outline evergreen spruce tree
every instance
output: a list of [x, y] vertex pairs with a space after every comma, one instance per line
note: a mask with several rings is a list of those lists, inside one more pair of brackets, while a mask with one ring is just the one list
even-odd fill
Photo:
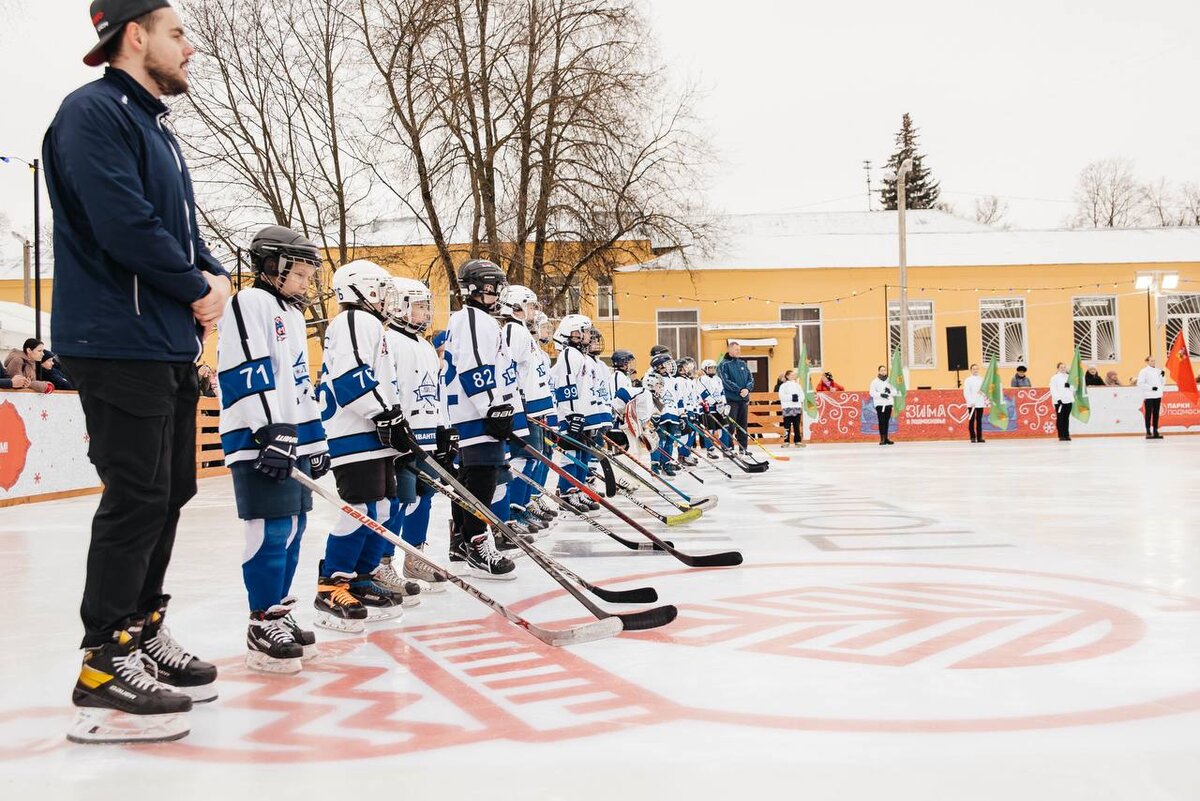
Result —
[[910, 114], [905, 113], [902, 120], [902, 126], [895, 139], [898, 150], [888, 160], [882, 187], [880, 193], [884, 210], [896, 210], [898, 206], [896, 174], [901, 163], [908, 158], [912, 158], [913, 166], [906, 182], [906, 208], [911, 209], [930, 209], [936, 206], [940, 192], [940, 184], [933, 180], [931, 171], [923, 165], [923, 156], [917, 152], [918, 129], [913, 125]]

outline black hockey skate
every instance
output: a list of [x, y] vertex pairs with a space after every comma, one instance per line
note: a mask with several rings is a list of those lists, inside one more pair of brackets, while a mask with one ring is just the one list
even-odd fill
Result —
[[365, 622], [368, 617], [367, 609], [350, 591], [350, 581], [355, 577], [344, 573], [334, 573], [330, 577], [319, 577], [314, 606], [318, 613], [314, 621], [315, 625], [327, 629], [349, 633], [361, 633], [365, 631]]
[[163, 596], [158, 606], [146, 619], [142, 635], [142, 650], [154, 667], [151, 671], [159, 682], [190, 697], [195, 703], [207, 703], [217, 698], [216, 678], [217, 670], [215, 666], [197, 658], [183, 649], [173, 638], [164, 623], [170, 596]]
[[373, 574], [368, 573], [357, 574], [350, 583], [349, 592], [367, 609], [369, 622], [379, 622], [403, 617], [402, 598], [373, 580]]
[[190, 732], [188, 713], [194, 704], [191, 698], [156, 681], [146, 670], [147, 662], [139, 646], [143, 633], [141, 620], [113, 634], [112, 642], [85, 650], [82, 667], [71, 698], [77, 709], [77, 716], [67, 735], [68, 740], [79, 743], [127, 743], [162, 742], [180, 739]]
[[516, 576], [514, 563], [498, 552], [490, 534], [484, 534], [474, 539], [468, 543], [466, 558], [467, 565], [472, 575], [481, 579], [498, 580], [514, 580]]
[[383, 556], [380, 565], [370, 574], [376, 584], [400, 598], [403, 606], [408, 607], [419, 605], [421, 601], [422, 586], [415, 581], [405, 578], [396, 571], [393, 562], [393, 557]]
[[308, 660], [318, 655], [318, 650], [316, 646], [316, 637], [313, 631], [302, 629], [294, 617], [294, 611], [299, 600], [294, 596], [288, 596], [281, 601], [282, 605], [288, 608], [288, 612], [283, 621], [289, 626], [294, 640], [302, 645], [303, 649], [302, 659]]
[[247, 645], [246, 665], [249, 669], [267, 673], [294, 674], [302, 669], [301, 661], [304, 653], [304, 646], [295, 640], [292, 628], [286, 620], [290, 613], [290, 608], [281, 604], [264, 611], [251, 612], [246, 639]]

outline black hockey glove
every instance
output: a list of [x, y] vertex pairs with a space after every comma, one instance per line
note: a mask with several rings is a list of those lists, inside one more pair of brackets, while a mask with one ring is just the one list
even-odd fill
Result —
[[624, 431], [614, 429], [608, 432], [607, 435], [608, 439], [617, 446], [623, 450], [627, 450], [629, 447], [629, 442], [628, 437]]
[[298, 440], [296, 426], [282, 423], [264, 426], [255, 433], [255, 440], [261, 447], [260, 453], [254, 463], [254, 468], [268, 477], [279, 482], [287, 480], [296, 462], [296, 453]]
[[412, 453], [419, 449], [419, 445], [411, 428], [400, 406], [394, 406], [390, 409], [378, 415], [373, 418], [376, 428], [377, 437], [383, 446], [392, 448], [402, 455]]
[[311, 476], [314, 480], [318, 480], [328, 473], [331, 468], [331, 459], [327, 452], [309, 456], [309, 460], [311, 472]]
[[791, 397], [792, 402], [795, 403], [799, 402], [799, 395], [794, 393], [793, 393]]
[[436, 449], [432, 457], [445, 469], [452, 469], [458, 454], [459, 444], [459, 435], [455, 428], [438, 426], [436, 437]]
[[506, 403], [489, 408], [484, 423], [484, 429], [486, 434], [502, 442], [506, 441], [513, 435], [513, 423], [514, 409], [512, 405]]
[[579, 442], [584, 431], [585, 417], [580, 414], [569, 415], [567, 422], [567, 426], [566, 435]]

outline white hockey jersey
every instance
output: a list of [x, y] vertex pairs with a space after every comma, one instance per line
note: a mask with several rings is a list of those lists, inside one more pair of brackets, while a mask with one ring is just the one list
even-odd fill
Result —
[[554, 386], [556, 408], [561, 426], [565, 428], [570, 417], [576, 415], [584, 415], [586, 428], [588, 415], [594, 414], [595, 404], [592, 383], [593, 372], [588, 358], [578, 348], [567, 346], [562, 349], [551, 371], [552, 382]]
[[661, 408], [661, 418], [665, 423], [678, 423], [685, 412], [685, 403], [691, 389], [687, 386], [688, 380], [681, 377], [662, 377], [663, 388], [658, 398]]
[[724, 396], [724, 389], [723, 382], [718, 375], [710, 376], [705, 374], [700, 377], [700, 382], [704, 385], [707, 395], [702, 394], [702, 400], [708, 403], [710, 409], [717, 410], [722, 409], [727, 405]]
[[517, 365], [518, 381], [525, 413], [528, 417], [541, 418], [550, 413], [555, 405], [548, 381], [548, 356], [544, 361], [539, 355], [544, 353], [525, 325], [517, 320], [505, 323], [502, 329], [506, 347]]
[[353, 309], [341, 312], [330, 322], [326, 332], [321, 378], [320, 397], [323, 404], [322, 418], [326, 428], [332, 465], [337, 466], [398, 455], [396, 451], [382, 445], [377, 436], [373, 418], [398, 404], [395, 365], [390, 353], [384, 327], [380, 320], [368, 312]]
[[586, 428], [590, 430], [611, 428], [613, 420], [612, 408], [611, 375], [611, 368], [599, 358], [590, 354], [584, 354], [592, 375], [593, 399], [593, 408], [587, 419]]
[[226, 313], [218, 327], [218, 378], [221, 407], [219, 428], [226, 465], [257, 459], [261, 446], [254, 441], [254, 433], [268, 424], [284, 423], [296, 425], [298, 437], [297, 455], [305, 456], [325, 452], [327, 446], [308, 366], [306, 322], [301, 312], [262, 289], [248, 288], [237, 293], [227, 302]]
[[432, 344], [415, 334], [389, 327], [386, 332], [389, 354], [392, 358], [397, 379], [397, 397], [408, 422], [423, 450], [433, 453], [437, 446], [437, 427], [449, 425], [444, 408], [442, 389], [441, 362]]
[[528, 431], [519, 391], [518, 366], [506, 347], [499, 324], [479, 308], [467, 306], [451, 315], [447, 331], [448, 335], [444, 351], [445, 367], [443, 382], [446, 389], [446, 408], [450, 423], [457, 429], [462, 447], [497, 441], [485, 433], [485, 419], [490, 408], [504, 404], [511, 404], [514, 410], [513, 429], [516, 435], [526, 435]]
[[546, 423], [552, 427], [557, 427], [559, 421], [557, 409], [555, 403], [555, 382], [553, 374], [553, 361], [548, 353], [539, 346], [536, 355], [541, 373], [545, 375], [548, 393], [551, 400], [551, 405], [544, 419]]

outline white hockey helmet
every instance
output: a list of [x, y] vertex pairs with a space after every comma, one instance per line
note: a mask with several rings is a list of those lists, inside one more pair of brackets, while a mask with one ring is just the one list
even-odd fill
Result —
[[551, 335], [549, 318], [544, 312], [538, 311], [534, 315], [530, 325], [531, 333], [537, 338], [540, 343], [545, 344], [549, 343]]
[[529, 323], [539, 309], [539, 302], [536, 294], [527, 287], [520, 285], [507, 285], [501, 292], [499, 298], [499, 314], [503, 317], [511, 318]]
[[642, 387], [654, 394], [658, 394], [664, 387], [664, 380], [663, 376], [655, 372], [651, 372], [642, 377]]
[[[562, 347], [573, 344], [580, 345], [586, 342], [586, 334], [592, 327], [592, 321], [587, 316], [580, 314], [569, 314], [562, 318], [554, 334], [554, 342]], [[577, 334], [579, 338], [579, 342], [571, 342]]]
[[701, 371], [707, 373], [708, 369], [711, 368], [715, 370], [717, 368], [717, 364], [714, 360], [710, 359], [706, 359], [701, 362], [700, 367]]
[[391, 317], [390, 309], [394, 301], [394, 292], [391, 281], [392, 277], [384, 268], [368, 260], [356, 260], [336, 269], [333, 278], [333, 290], [339, 304], [357, 305], [386, 319]]
[[392, 277], [391, 281], [395, 296], [391, 311], [390, 321], [401, 328], [414, 334], [422, 334], [427, 330], [432, 320], [432, 294], [429, 288], [420, 280], [404, 277]]

